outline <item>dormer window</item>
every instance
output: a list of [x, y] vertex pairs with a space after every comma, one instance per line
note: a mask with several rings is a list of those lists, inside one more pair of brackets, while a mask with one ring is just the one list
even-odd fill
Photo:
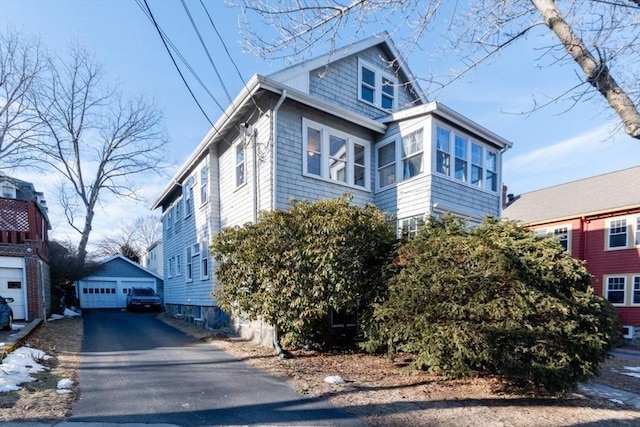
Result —
[[359, 58], [358, 64], [359, 70], [359, 100], [360, 100], [386, 110], [391, 110], [395, 108], [396, 91], [397, 81], [394, 77], [383, 72], [371, 64]]
[[12, 185], [9, 183], [2, 183], [0, 185], [2, 193], [1, 193], [3, 198], [15, 199], [16, 197], [16, 188]]

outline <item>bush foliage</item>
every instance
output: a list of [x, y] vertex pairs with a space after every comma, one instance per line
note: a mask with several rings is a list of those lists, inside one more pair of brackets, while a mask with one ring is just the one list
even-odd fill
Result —
[[400, 351], [414, 353], [417, 367], [434, 371], [450, 377], [463, 377], [477, 371], [499, 375], [522, 386], [540, 386], [552, 393], [562, 393], [584, 380], [594, 376], [619, 336], [620, 326], [615, 312], [608, 301], [594, 294], [589, 286], [590, 276], [581, 262], [574, 259], [553, 239], [537, 239], [533, 233], [514, 223], [488, 219], [479, 227], [468, 230], [460, 220], [450, 217], [429, 220], [415, 238], [408, 241], [399, 249], [397, 261], [398, 273], [389, 281], [389, 299], [376, 305], [373, 316], [366, 326], [369, 338], [365, 346], [370, 351], [385, 349], [391, 353]]
[[260, 316], [283, 334], [283, 342], [293, 344], [326, 343], [330, 310], [352, 309], [358, 300], [363, 304], [374, 302], [385, 288], [384, 270], [395, 238], [385, 215], [374, 206], [357, 207], [350, 204], [350, 199], [346, 196], [341, 198], [316, 202], [296, 201], [288, 211], [263, 212], [257, 223], [224, 229], [213, 238], [212, 251], [217, 261], [216, 275], [218, 283], [214, 296], [222, 308], [231, 313], [242, 313], [253, 320]]

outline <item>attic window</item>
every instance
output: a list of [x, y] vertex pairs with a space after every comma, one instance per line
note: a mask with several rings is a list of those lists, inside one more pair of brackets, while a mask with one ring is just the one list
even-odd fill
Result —
[[359, 100], [360, 100], [386, 110], [392, 110], [395, 106], [397, 79], [390, 75], [384, 73], [371, 64], [361, 59], [358, 60], [359, 80]]
[[2, 197], [5, 198], [15, 199], [16, 197], [16, 188], [13, 186], [9, 184], [2, 184], [1, 188], [2, 192]]

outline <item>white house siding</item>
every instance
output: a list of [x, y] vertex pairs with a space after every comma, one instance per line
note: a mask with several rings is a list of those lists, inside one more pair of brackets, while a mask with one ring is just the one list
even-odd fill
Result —
[[[355, 126], [350, 126], [341, 120], [318, 114], [309, 109], [299, 108], [293, 103], [284, 103], [278, 114], [278, 132], [277, 199], [277, 209], [288, 209], [291, 199], [315, 201], [321, 199], [328, 199], [338, 197], [348, 193], [353, 196], [352, 203], [359, 205], [373, 202], [373, 192], [312, 177], [304, 176], [302, 166], [303, 161], [302, 122], [303, 117], [317, 122], [362, 139], [371, 142], [370, 149], [373, 150], [373, 136], [370, 132]], [[373, 164], [369, 163], [369, 173], [371, 173]]]
[[[370, 118], [379, 118], [388, 114], [386, 110], [381, 109], [360, 100], [358, 95], [360, 90], [358, 68], [358, 57], [388, 74], [393, 75], [393, 70], [388, 67], [388, 58], [380, 47], [373, 47], [366, 50], [332, 63], [327, 67], [323, 66], [309, 73], [309, 93], [313, 96]], [[402, 86], [397, 86], [396, 91], [396, 110], [414, 104], [415, 98]], [[407, 83], [399, 80], [400, 84]]]

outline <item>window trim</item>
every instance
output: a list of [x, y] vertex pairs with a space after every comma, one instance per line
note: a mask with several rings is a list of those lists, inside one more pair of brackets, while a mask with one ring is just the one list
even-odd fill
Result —
[[[427, 134], [424, 124], [416, 124], [400, 131], [394, 136], [388, 139], [383, 140], [375, 146], [375, 184], [376, 192], [386, 190], [402, 182], [407, 182], [425, 176], [426, 169], [425, 164], [427, 156], [425, 150], [429, 145], [425, 138]], [[403, 148], [404, 138], [421, 131], [422, 133], [422, 149], [415, 152], [408, 156], [403, 156]], [[418, 156], [422, 156], [421, 163], [421, 171], [408, 178], [404, 179], [404, 165], [406, 160]], [[395, 142], [394, 157], [394, 161], [387, 164], [381, 167], [379, 165], [379, 153], [381, 149]], [[395, 177], [393, 181], [385, 185], [381, 185], [380, 178], [380, 170], [388, 167], [394, 163], [395, 168]]]
[[[247, 185], [246, 148], [242, 138], [234, 145], [234, 178], [235, 188], [238, 189]], [[243, 179], [241, 183], [238, 182], [238, 168], [242, 166], [242, 175]], [[242, 161], [238, 163], [238, 158], [239, 148], [242, 152]]]
[[200, 204], [201, 206], [207, 204], [209, 200], [209, 164], [207, 160], [201, 168], [199, 174]]
[[636, 281], [638, 286], [638, 290], [640, 293], [640, 274], [632, 274], [631, 277], [631, 283], [630, 292], [631, 296], [630, 301], [631, 306], [640, 306], [640, 302], [636, 303], [634, 301], [634, 292], [636, 291], [635, 286], [636, 288]]
[[[609, 275], [604, 277], [603, 284], [603, 295], [606, 300], [609, 300], [609, 280], [614, 279], [623, 279], [623, 286], [622, 290], [623, 294], [623, 298], [621, 303], [614, 303], [610, 301], [613, 306], [620, 307], [627, 305], [627, 277], [624, 275]], [[619, 292], [619, 289], [614, 291]]]
[[[445, 124], [439, 121], [433, 120], [432, 129], [432, 161], [431, 170], [438, 176], [444, 177], [458, 183], [495, 195], [500, 193], [501, 173], [501, 161], [500, 150], [495, 148], [490, 145], [479, 140], [467, 133]], [[465, 160], [466, 166], [465, 179], [461, 180], [456, 177], [456, 165], [458, 158], [455, 145], [457, 137], [466, 140]], [[438, 129], [448, 132], [448, 151], [441, 150], [438, 146]], [[438, 170], [438, 153], [444, 153], [448, 159], [447, 174]], [[474, 166], [481, 166], [482, 173], [481, 180], [482, 186], [472, 183], [472, 171]], [[473, 162], [473, 148], [474, 144], [482, 149], [482, 165]], [[488, 158], [490, 154], [495, 156], [495, 170], [489, 169], [489, 165]], [[495, 189], [489, 187], [489, 175], [491, 174], [495, 175]]]
[[192, 250], [192, 246], [191, 245], [185, 248], [185, 282], [189, 283], [193, 281], [193, 264], [191, 250]]
[[190, 177], [186, 182], [183, 187], [184, 199], [185, 203], [184, 212], [184, 219], [186, 219], [192, 215], [193, 211], [193, 179]]
[[[303, 144], [302, 157], [302, 172], [303, 176], [328, 182], [364, 191], [370, 191], [371, 181], [370, 177], [371, 161], [371, 142], [320, 123], [310, 120], [306, 118], [302, 118]], [[331, 178], [329, 169], [330, 161], [330, 140], [331, 136], [346, 140], [346, 182], [341, 180]], [[320, 175], [308, 172], [308, 129], [311, 128], [320, 131]], [[355, 144], [364, 147], [365, 153], [364, 165], [355, 164]], [[364, 166], [364, 186], [355, 185], [355, 165], [360, 166]], [[314, 149], [313, 153], [318, 153]]]
[[[361, 58], [358, 58], [358, 100], [362, 102], [375, 107], [384, 111], [392, 111], [397, 108], [398, 98], [398, 90], [399, 85], [398, 78], [367, 61]], [[391, 108], [387, 108], [383, 107], [383, 98], [389, 95], [383, 89], [384, 85], [383, 82], [385, 79], [391, 82], [394, 89]], [[374, 84], [373, 86], [363, 81], [363, 75], [362, 71], [363, 67], [374, 73]], [[372, 102], [362, 97], [362, 89], [363, 85], [373, 90], [373, 95], [374, 101]]]
[[[628, 221], [628, 217], [616, 217], [607, 219], [606, 223], [605, 244], [605, 249], [608, 251], [624, 250], [630, 248], [629, 243], [629, 239], [631, 227]], [[611, 246], [611, 233], [612, 229], [611, 224], [617, 221], [624, 221], [625, 235], [625, 244], [622, 246]]]

